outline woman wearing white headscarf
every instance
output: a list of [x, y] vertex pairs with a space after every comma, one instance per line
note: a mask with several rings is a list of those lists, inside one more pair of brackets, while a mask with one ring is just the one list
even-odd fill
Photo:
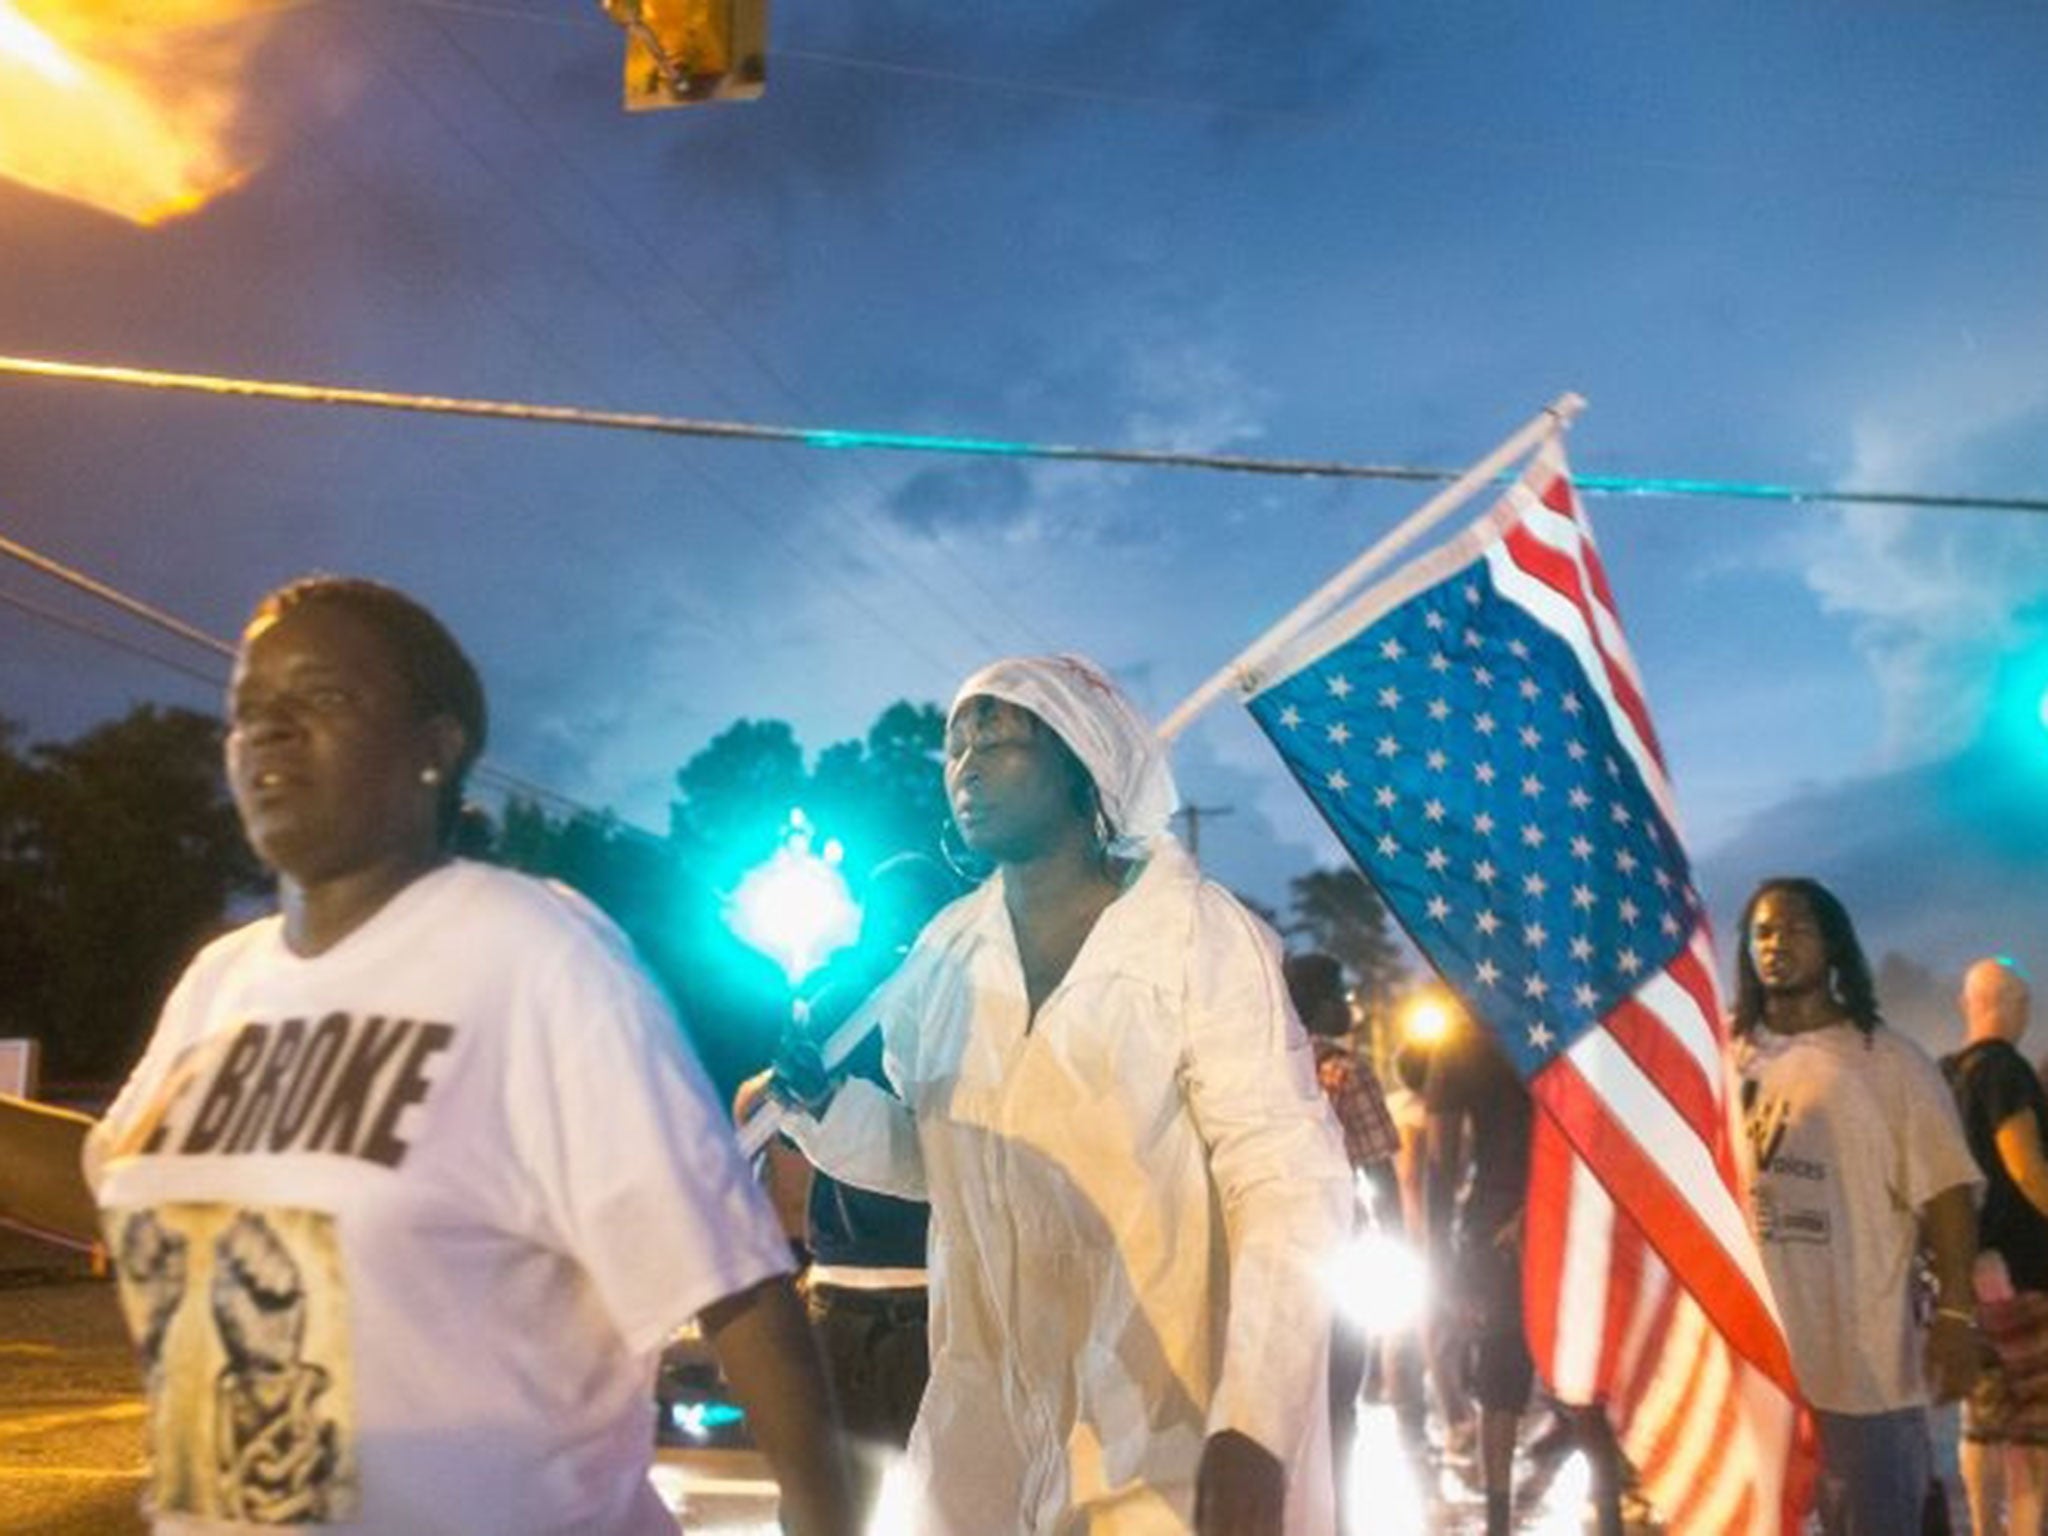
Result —
[[[839, 1179], [931, 1202], [932, 1375], [909, 1448], [917, 1529], [965, 1536], [1003, 1532], [1308, 1536], [1332, 1525], [1326, 1389], [1327, 1311], [1318, 1269], [1347, 1227], [1348, 1173], [1303, 1033], [1288, 1007], [1275, 937], [1220, 887], [1206, 882], [1166, 828], [1177, 798], [1161, 746], [1119, 690], [1090, 663], [1068, 656], [1000, 661], [963, 683], [948, 717], [945, 780], [962, 840], [996, 867], [987, 883], [934, 918], [901, 971], [875, 998], [893, 1092], [856, 1080], [811, 1096], [791, 1127], [807, 1154]], [[793, 1087], [820, 1085], [785, 1061]]]

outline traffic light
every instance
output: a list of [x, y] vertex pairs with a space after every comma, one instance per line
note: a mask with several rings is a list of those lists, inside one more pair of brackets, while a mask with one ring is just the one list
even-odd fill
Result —
[[2029, 639], [2002, 658], [1993, 683], [1990, 716], [1993, 739], [2015, 756], [2037, 764], [2048, 765], [2048, 673], [2048, 638], [2039, 638], [2048, 628], [2039, 617], [2028, 616]]
[[827, 841], [822, 850], [816, 849], [814, 829], [800, 809], [792, 810], [773, 856], [747, 872], [727, 900], [726, 919], [735, 936], [778, 962], [791, 986], [796, 986], [835, 952], [852, 944], [859, 935], [860, 911], [851, 898], [841, 867], [843, 856], [837, 842]]
[[768, 0], [603, 0], [606, 13], [626, 31], [623, 95], [626, 110], [641, 111], [713, 101], [756, 99], [764, 89]]

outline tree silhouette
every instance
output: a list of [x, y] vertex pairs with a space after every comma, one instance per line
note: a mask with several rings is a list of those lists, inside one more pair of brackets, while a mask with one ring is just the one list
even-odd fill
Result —
[[45, 1074], [54, 1079], [107, 1079], [130, 1066], [172, 981], [200, 942], [218, 929], [231, 899], [261, 891], [263, 874], [244, 842], [224, 785], [218, 722], [192, 711], [144, 706], [67, 744], [36, 744], [23, 759], [8, 750], [0, 772], [0, 914], [5, 917], [7, 984], [0, 992], [0, 1030], [37, 1037], [43, 1042]]
[[[134, 1060], [171, 983], [202, 941], [225, 925], [237, 900], [265, 893], [268, 881], [245, 845], [222, 779], [219, 724], [196, 712], [146, 706], [64, 744], [18, 745], [18, 728], [0, 718], [0, 1033], [40, 1039], [48, 1078], [116, 1080]], [[789, 1006], [780, 970], [735, 940], [724, 922], [723, 902], [744, 870], [773, 853], [792, 807], [803, 807], [821, 831], [845, 844], [845, 870], [857, 898], [869, 870], [898, 851], [936, 852], [946, 811], [941, 762], [943, 716], [934, 705], [897, 702], [882, 712], [863, 738], [828, 745], [811, 769], [789, 723], [738, 720], [679, 768], [668, 836], [648, 836], [607, 813], [553, 817], [532, 801], [513, 798], [495, 818], [475, 809], [465, 814], [458, 851], [566, 882], [601, 906], [625, 929], [684, 1010], [715, 1079], [727, 1084], [764, 1060]]]
[[937, 706], [900, 701], [888, 707], [870, 729], [864, 742], [841, 742], [820, 753], [811, 781], [809, 804], [814, 821], [846, 844], [848, 865], [859, 874], [896, 853], [913, 851], [936, 855], [940, 852], [940, 832], [948, 814], [941, 768], [945, 718]]
[[941, 759], [944, 719], [935, 706], [897, 702], [882, 712], [864, 738], [826, 746], [809, 772], [790, 726], [780, 721], [739, 721], [687, 762], [676, 776], [680, 797], [671, 811], [681, 891], [679, 920], [672, 931], [683, 935], [690, 959], [678, 973], [677, 989], [713, 1077], [724, 1082], [764, 1063], [788, 1014], [787, 982], [772, 964], [734, 938], [724, 922], [723, 902], [745, 871], [775, 852], [792, 809], [801, 808], [817, 832], [820, 850], [828, 840], [842, 846], [844, 871], [857, 900], [870, 869], [903, 851], [936, 852], [945, 805]]
[[794, 809], [803, 809], [819, 838], [843, 844], [845, 873], [857, 899], [870, 869], [900, 851], [936, 852], [945, 809], [942, 768], [943, 716], [935, 706], [897, 702], [883, 711], [863, 738], [828, 745], [807, 770], [804, 750], [786, 721], [741, 719], [715, 737], [677, 770], [668, 837], [654, 840], [607, 815], [555, 818], [531, 800], [511, 799], [498, 820], [481, 827], [473, 850], [478, 856], [571, 884], [607, 911], [627, 932], [680, 1007], [713, 1079], [728, 1087], [764, 1062], [789, 1012], [789, 986], [779, 967], [735, 938], [726, 922], [725, 901], [747, 871], [775, 853]]
[[1345, 966], [1377, 1017], [1405, 979], [1405, 966], [1383, 902], [1368, 880], [1354, 867], [1313, 869], [1289, 882], [1291, 921], [1286, 932], [1305, 938], [1310, 946], [1333, 955]]
[[47, 897], [39, 873], [43, 861], [41, 837], [35, 812], [36, 788], [31, 765], [14, 750], [19, 727], [12, 721], [0, 717], [0, 979], [0, 1037], [42, 1036], [35, 1015], [35, 990], [45, 963]]
[[671, 805], [671, 837], [685, 860], [717, 870], [751, 864], [771, 852], [790, 808], [801, 804], [809, 785], [802, 751], [786, 721], [740, 719], [689, 759], [675, 775], [679, 796]]

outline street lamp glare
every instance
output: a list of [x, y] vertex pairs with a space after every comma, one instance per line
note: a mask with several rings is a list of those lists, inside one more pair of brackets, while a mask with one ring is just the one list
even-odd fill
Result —
[[1406, 1041], [1418, 1045], [1432, 1045], [1442, 1040], [1450, 1032], [1451, 1014], [1444, 1004], [1434, 999], [1426, 998], [1413, 1003], [1406, 1013], [1403, 1026], [1403, 1036]]

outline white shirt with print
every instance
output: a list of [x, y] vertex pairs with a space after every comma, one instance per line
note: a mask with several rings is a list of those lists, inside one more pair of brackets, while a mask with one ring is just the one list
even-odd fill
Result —
[[566, 889], [461, 861], [421, 877], [326, 953], [292, 955], [274, 916], [231, 933], [203, 951], [178, 983], [142, 1061], [95, 1136], [96, 1189], [151, 1396], [152, 1509], [158, 1532], [547, 1533], [671, 1533], [675, 1524], [649, 1486], [657, 1354], [672, 1330], [708, 1304], [789, 1267], [789, 1252], [670, 1010], [610, 922]]
[[1940, 1071], [1916, 1044], [1884, 1026], [1867, 1035], [1845, 1022], [1789, 1037], [1760, 1027], [1738, 1046], [1749, 1146], [1754, 1162], [1753, 1213], [1764, 1264], [1779, 1307], [1799, 1384], [1814, 1407], [1844, 1414], [1872, 1414], [1925, 1404], [1929, 1398], [1922, 1365], [1922, 1333], [1913, 1315], [1912, 1292], [1922, 1207], [1944, 1190], [1981, 1181]]

